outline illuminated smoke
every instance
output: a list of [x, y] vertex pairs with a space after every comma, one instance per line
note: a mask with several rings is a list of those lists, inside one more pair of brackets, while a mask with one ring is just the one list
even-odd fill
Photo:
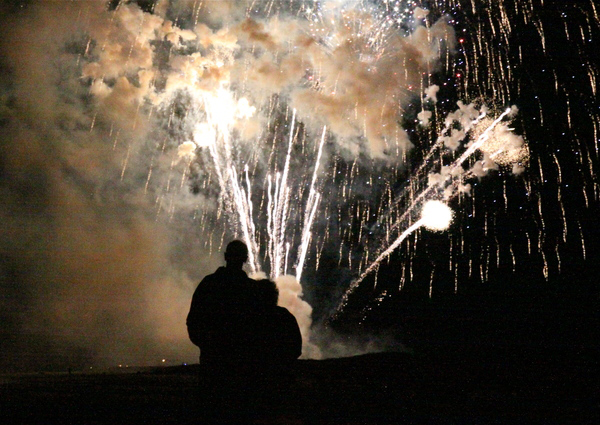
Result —
[[[519, 165], [521, 170], [524, 170], [524, 166], [529, 163], [529, 149], [522, 136], [515, 134], [512, 129], [505, 125], [500, 125], [493, 129], [488, 136], [487, 139], [479, 148], [490, 160], [499, 165], [503, 166], [507, 166], [515, 164]], [[486, 118], [473, 129], [473, 138], [477, 139], [481, 134], [482, 129], [488, 128], [492, 122], [491, 118]]]

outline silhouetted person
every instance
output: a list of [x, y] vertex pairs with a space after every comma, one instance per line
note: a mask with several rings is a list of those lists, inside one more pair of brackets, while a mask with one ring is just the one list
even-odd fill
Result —
[[255, 285], [253, 306], [255, 313], [249, 324], [254, 327], [253, 331], [256, 336], [252, 341], [251, 346], [253, 353], [252, 358], [256, 361], [266, 363], [268, 368], [287, 366], [301, 355], [302, 345], [302, 337], [296, 319], [286, 308], [277, 306], [278, 296], [278, 290], [274, 282], [267, 279], [256, 281]]
[[192, 342], [200, 348], [200, 381], [204, 407], [214, 415], [208, 419], [214, 422], [243, 423], [249, 419], [251, 405], [256, 401], [256, 395], [272, 383], [280, 371], [290, 365], [301, 353], [301, 336], [296, 320], [287, 309], [277, 306], [278, 291], [274, 283], [268, 280], [256, 281], [248, 277], [242, 268], [248, 257], [248, 249], [242, 241], [232, 241], [227, 247], [225, 253], [226, 266], [218, 268], [215, 273], [207, 276], [201, 281], [193, 295], [190, 311], [187, 318], [188, 333]]
[[201, 349], [201, 365], [205, 368], [211, 368], [225, 363], [238, 362], [244, 359], [245, 355], [240, 338], [243, 334], [240, 328], [251, 311], [251, 305], [253, 280], [248, 277], [242, 268], [248, 257], [248, 250], [244, 243], [236, 240], [228, 244], [224, 255], [226, 263], [226, 267], [219, 267], [214, 273], [207, 276], [201, 281], [193, 295], [190, 311], [187, 318], [188, 331], [191, 341]]
[[272, 414], [276, 413], [284, 403], [284, 399], [289, 396], [294, 374], [294, 364], [296, 360], [302, 353], [302, 339], [299, 327], [295, 317], [285, 308], [277, 306], [278, 296], [278, 290], [274, 282], [266, 279], [255, 282], [255, 313], [249, 323], [253, 337], [248, 348], [254, 372], [252, 378], [250, 401], [259, 411]]

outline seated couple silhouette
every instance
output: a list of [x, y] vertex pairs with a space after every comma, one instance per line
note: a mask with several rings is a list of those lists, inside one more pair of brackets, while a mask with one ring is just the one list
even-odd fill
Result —
[[224, 256], [227, 264], [204, 278], [195, 290], [187, 320], [187, 326], [190, 340], [200, 348], [200, 400], [205, 414], [211, 416], [212, 422], [235, 423], [247, 422], [265, 402], [274, 403], [289, 381], [292, 363], [301, 355], [302, 339], [296, 319], [287, 309], [277, 306], [278, 290], [274, 282], [267, 279], [255, 280], [248, 277], [242, 268], [248, 257], [248, 248], [242, 241], [234, 240], [228, 244]]

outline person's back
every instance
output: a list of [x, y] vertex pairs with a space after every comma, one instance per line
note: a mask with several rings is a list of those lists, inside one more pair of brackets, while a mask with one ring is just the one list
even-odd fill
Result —
[[194, 295], [187, 322], [190, 338], [201, 350], [201, 367], [211, 367], [219, 363], [228, 364], [245, 359], [243, 346], [246, 338], [243, 329], [246, 318], [251, 312], [249, 305], [250, 292], [248, 286], [250, 280], [243, 271], [231, 270], [221, 266], [214, 274], [208, 276], [200, 283]]
[[191, 341], [201, 349], [200, 361], [201, 383], [205, 408], [214, 415], [209, 419], [214, 421], [217, 416], [230, 415], [229, 421], [238, 421], [250, 412], [250, 407], [257, 402], [256, 395], [263, 395], [268, 400], [273, 399], [285, 380], [284, 370], [301, 354], [302, 341], [296, 318], [284, 308], [277, 306], [278, 291], [274, 283], [268, 280], [255, 281], [249, 278], [241, 268], [247, 257], [247, 248], [242, 242], [234, 241], [228, 245], [225, 255], [227, 266], [204, 278], [194, 293], [187, 321], [188, 330]]
[[302, 353], [302, 337], [296, 319], [286, 308], [277, 306], [278, 290], [272, 281], [265, 279], [253, 283], [254, 291], [252, 306], [254, 313], [249, 316], [245, 326], [251, 337], [247, 342], [247, 359], [243, 367], [246, 371], [245, 375], [248, 379], [250, 404], [259, 411], [274, 413], [281, 404], [284, 396], [288, 393], [294, 374], [293, 364]]
[[246, 324], [251, 313], [252, 281], [241, 268], [247, 257], [247, 248], [241, 241], [233, 241], [228, 245], [225, 253], [226, 267], [221, 267], [214, 273], [205, 277], [195, 290], [187, 319], [187, 324], [190, 340], [200, 348], [200, 369], [201, 403], [210, 421], [215, 422], [221, 417], [224, 422], [233, 422], [245, 414], [248, 397], [249, 378], [244, 373], [243, 365], [247, 362], [248, 354], [246, 349], [250, 339]]
[[249, 323], [252, 328], [251, 332], [256, 336], [252, 339], [250, 348], [253, 352], [250, 357], [255, 361], [265, 363], [269, 367], [277, 367], [295, 360], [301, 355], [302, 343], [302, 337], [295, 317], [285, 308], [277, 305], [278, 297], [278, 290], [274, 282], [267, 279], [254, 282], [254, 292], [253, 301], [255, 313]]
[[287, 365], [302, 355], [302, 338], [296, 318], [284, 307], [276, 306], [273, 312], [273, 324], [272, 337], [274, 341], [273, 346], [274, 355], [279, 363], [283, 365]]

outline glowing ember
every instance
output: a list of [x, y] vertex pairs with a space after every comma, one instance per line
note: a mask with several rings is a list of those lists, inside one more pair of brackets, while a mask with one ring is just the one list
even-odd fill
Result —
[[440, 201], [429, 201], [425, 203], [422, 212], [421, 221], [424, 227], [433, 231], [442, 231], [447, 229], [452, 222], [453, 214], [452, 210], [444, 203]]

